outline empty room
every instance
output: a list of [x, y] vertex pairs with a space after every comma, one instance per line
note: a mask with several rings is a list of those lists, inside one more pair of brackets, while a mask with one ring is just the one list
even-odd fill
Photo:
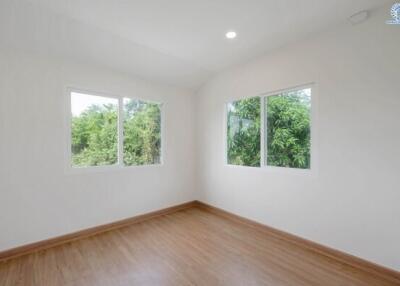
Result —
[[383, 0], [20, 0], [0, 0], [0, 286], [191, 286], [257, 286], [400, 286], [400, 2]]

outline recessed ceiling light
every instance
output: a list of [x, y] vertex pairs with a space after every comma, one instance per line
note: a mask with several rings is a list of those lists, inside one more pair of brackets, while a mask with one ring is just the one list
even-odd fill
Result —
[[237, 34], [235, 31], [228, 31], [225, 35], [227, 39], [232, 39], [236, 38]]

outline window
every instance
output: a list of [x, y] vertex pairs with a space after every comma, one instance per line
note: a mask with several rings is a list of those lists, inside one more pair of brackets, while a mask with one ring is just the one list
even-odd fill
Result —
[[123, 147], [124, 165], [135, 165], [158, 164], [160, 163], [161, 149], [161, 110], [159, 104], [124, 98], [124, 142]]
[[266, 96], [249, 98], [228, 103], [227, 108], [227, 163], [231, 165], [237, 165], [257, 167], [263, 166], [292, 168], [301, 169], [311, 169], [311, 98], [312, 88], [308, 87], [274, 93]]
[[78, 167], [96, 166], [105, 165], [112, 165], [118, 163], [118, 101], [117, 99], [71, 92], [71, 110], [72, 114], [71, 131], [71, 139], [72, 165]]
[[311, 140], [310, 136], [311, 110], [311, 88], [303, 89], [279, 93], [275, 95], [267, 96], [265, 100], [266, 130], [266, 165], [271, 166], [297, 168], [306, 169], [310, 169], [310, 150]]
[[71, 106], [71, 116], [70, 126], [71, 132], [70, 161], [70, 165], [77, 168], [101, 166], [117, 166], [152, 165], [161, 163], [161, 104], [127, 98], [109, 97], [83, 93], [81, 92], [70, 92]]
[[255, 97], [253, 98], [245, 99], [233, 102], [228, 104], [227, 125], [228, 137], [227, 135], [228, 164], [236, 165], [253, 166], [255, 167], [260, 166], [260, 116], [261, 103], [259, 97]]

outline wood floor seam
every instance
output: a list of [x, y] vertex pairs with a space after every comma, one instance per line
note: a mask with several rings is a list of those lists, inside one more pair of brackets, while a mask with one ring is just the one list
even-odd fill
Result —
[[93, 228], [92, 233], [86, 232], [84, 237], [72, 239], [48, 248], [44, 247], [33, 252], [0, 263], [0, 285], [9, 286], [102, 285], [106, 286], [123, 285], [226, 285], [320, 286], [368, 286], [400, 286], [397, 274], [364, 261], [354, 260], [344, 261], [348, 256], [341, 257], [342, 253], [323, 253], [323, 246], [312, 244], [307, 245], [307, 241], [197, 201], [194, 201], [109, 225], [108, 231], [103, 225], [100, 229]]

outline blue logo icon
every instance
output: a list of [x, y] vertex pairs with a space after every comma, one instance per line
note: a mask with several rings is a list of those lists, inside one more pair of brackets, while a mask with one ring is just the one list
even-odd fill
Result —
[[385, 23], [390, 24], [395, 24], [400, 25], [400, 3], [395, 3], [392, 7], [390, 11], [391, 17], [392, 15], [392, 20], [389, 20]]

